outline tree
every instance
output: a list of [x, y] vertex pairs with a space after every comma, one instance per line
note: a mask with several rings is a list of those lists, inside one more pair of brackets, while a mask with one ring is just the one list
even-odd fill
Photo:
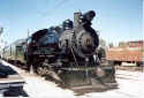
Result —
[[113, 43], [109, 43], [109, 48], [110, 48], [114, 47]]
[[106, 41], [101, 38], [100, 37], [99, 44], [101, 47], [106, 47]]
[[106, 54], [106, 41], [104, 39], [100, 38], [99, 41], [98, 56], [100, 60], [103, 58], [105, 58]]

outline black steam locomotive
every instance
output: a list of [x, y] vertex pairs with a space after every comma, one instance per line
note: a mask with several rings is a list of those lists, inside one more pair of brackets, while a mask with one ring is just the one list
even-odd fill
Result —
[[99, 56], [97, 52], [96, 51], [99, 45], [99, 38], [96, 31], [91, 27], [92, 23], [91, 22], [95, 16], [95, 12], [94, 11], [90, 11], [84, 14], [80, 12], [78, 12], [74, 13], [74, 22], [68, 19], [69, 20], [64, 21], [62, 25], [54, 27], [50, 27], [49, 29], [43, 29], [36, 32], [29, 37], [24, 43], [20, 45], [23, 50], [25, 62], [29, 69], [32, 67], [34, 71], [41, 75], [46, 75], [61, 83], [64, 83], [70, 85], [76, 85], [91, 84], [96, 83], [103, 84], [104, 82], [113, 83], [115, 82], [114, 75], [114, 68], [111, 66], [101, 66], [101, 61]]
[[[64, 21], [62, 27], [58, 26], [56, 27], [52, 27], [48, 29], [44, 29], [36, 32], [27, 40], [29, 40], [26, 47], [26, 51], [25, 55], [28, 65], [30, 65], [30, 62], [33, 66], [35, 62], [37, 65], [38, 63], [42, 63], [46, 60], [53, 67], [64, 68], [71, 68], [87, 66], [85, 64], [86, 62], [90, 64], [89, 65], [94, 67], [100, 65], [99, 63], [95, 60], [99, 58], [96, 57], [95, 51], [98, 46], [99, 42], [98, 36], [96, 32], [91, 26], [91, 21], [95, 15], [96, 14], [92, 11], [89, 11], [89, 12], [83, 15], [80, 13], [75, 13], [74, 21], [74, 25], [73, 22], [70, 20], [68, 20]], [[42, 60], [40, 56], [42, 56], [44, 57]], [[43, 61], [38, 61], [41, 60]]]

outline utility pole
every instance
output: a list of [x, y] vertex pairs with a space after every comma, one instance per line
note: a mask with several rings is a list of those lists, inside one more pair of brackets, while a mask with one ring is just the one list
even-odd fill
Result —
[[[2, 53], [1, 46], [2, 42], [1, 44], [1, 37], [0, 40], [0, 64], [1, 62], [1, 55]], [[0, 27], [0, 37], [3, 32], [3, 27]]]
[[3, 32], [3, 27], [0, 27], [0, 36]]
[[27, 35], [29, 39], [29, 37], [30, 32], [28, 28], [27, 31]]

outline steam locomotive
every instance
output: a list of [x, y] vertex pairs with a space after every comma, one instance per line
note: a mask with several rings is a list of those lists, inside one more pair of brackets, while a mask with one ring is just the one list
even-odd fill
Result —
[[[69, 20], [64, 21], [62, 25], [40, 30], [34, 33], [24, 41], [16, 45], [15, 46], [16, 51], [15, 52], [15, 61], [19, 61], [16, 59], [21, 59], [19, 58], [21, 57], [17, 58], [18, 54], [22, 54], [23, 61], [24, 61], [28, 68], [29, 69], [33, 68], [35, 72], [41, 75], [46, 75], [59, 82], [68, 85], [82, 85], [98, 83], [100, 84], [107, 83], [115, 83], [114, 70], [113, 66], [101, 66], [101, 61], [99, 56], [97, 52], [96, 52], [98, 48], [99, 44], [99, 38], [96, 31], [91, 27], [92, 23], [91, 22], [95, 16], [96, 15], [94, 11], [87, 11], [89, 12], [83, 14], [79, 12], [74, 13], [74, 22], [68, 19]], [[7, 52], [5, 50], [4, 54], [9, 52]]]

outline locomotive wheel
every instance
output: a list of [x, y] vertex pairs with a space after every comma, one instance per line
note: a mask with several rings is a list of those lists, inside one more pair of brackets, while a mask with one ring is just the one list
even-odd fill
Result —
[[37, 73], [37, 74], [41, 75], [45, 75], [46, 73], [46, 68], [40, 67], [38, 67], [36, 71]]
[[47, 62], [45, 62], [41, 63], [38, 67], [37, 65], [36, 72], [36, 73], [42, 76], [49, 76], [54, 79], [54, 80], [58, 82], [62, 82], [62, 81], [56, 72], [52, 69], [48, 63], [49, 62], [45, 63]]

